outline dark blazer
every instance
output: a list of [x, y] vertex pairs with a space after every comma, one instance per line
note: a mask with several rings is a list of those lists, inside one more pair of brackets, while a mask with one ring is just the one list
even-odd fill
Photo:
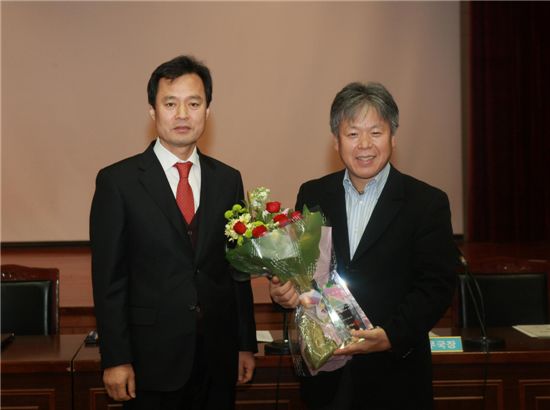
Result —
[[[431, 357], [428, 333], [444, 313], [450, 304], [456, 285], [457, 250], [453, 240], [448, 198], [444, 192], [401, 173], [392, 167], [387, 180], [353, 258], [350, 257], [344, 187], [343, 186], [344, 170], [303, 184], [298, 194], [297, 207], [319, 207], [332, 227], [334, 247], [339, 271], [346, 281], [351, 291], [373, 324], [384, 328], [392, 345], [392, 351], [355, 356], [351, 363], [352, 374], [357, 401], [353, 408], [358, 410], [368, 403], [374, 409], [428, 409], [432, 407]], [[335, 373], [306, 379], [303, 386], [306, 398], [316, 397], [313, 391], [329, 391], [339, 374]]]
[[195, 249], [188, 234], [188, 227], [178, 207], [164, 172], [153, 150], [153, 142], [145, 152], [102, 169], [98, 174], [91, 212], [90, 229], [93, 290], [103, 368], [126, 363], [134, 365], [138, 388], [159, 391], [176, 390], [186, 383], [192, 366], [197, 332], [197, 318], [200, 313], [210, 373], [220, 381], [235, 384], [237, 376], [238, 351], [256, 351], [255, 327], [250, 282], [234, 282], [225, 258], [224, 212], [243, 199], [242, 179], [238, 171], [199, 152], [201, 167], [201, 182], [200, 205], [196, 215], [198, 237]]

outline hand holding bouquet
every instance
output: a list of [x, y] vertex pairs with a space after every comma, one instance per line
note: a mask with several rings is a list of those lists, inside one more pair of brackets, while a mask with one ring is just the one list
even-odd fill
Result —
[[268, 201], [269, 189], [261, 187], [250, 192], [244, 205], [237, 204], [225, 213], [227, 221], [225, 232], [231, 246], [227, 248], [226, 256], [231, 265], [238, 271], [236, 279], [247, 279], [255, 275], [278, 276], [282, 282], [291, 281], [299, 293], [307, 295], [308, 305], [301, 305], [297, 308], [295, 316], [296, 327], [292, 334], [294, 340], [290, 345], [296, 370], [303, 375], [332, 370], [342, 366], [349, 357], [332, 357], [334, 351], [354, 341], [350, 333], [350, 329], [369, 329], [373, 327], [338, 274], [331, 244], [331, 228], [326, 226], [321, 212], [310, 212], [306, 207], [303, 213], [289, 209], [281, 209], [280, 202]]

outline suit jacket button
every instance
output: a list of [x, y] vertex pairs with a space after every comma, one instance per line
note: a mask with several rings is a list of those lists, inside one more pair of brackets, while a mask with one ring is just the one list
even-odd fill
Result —
[[199, 306], [196, 304], [190, 304], [192, 305], [188, 305], [188, 309], [191, 311], [199, 310]]

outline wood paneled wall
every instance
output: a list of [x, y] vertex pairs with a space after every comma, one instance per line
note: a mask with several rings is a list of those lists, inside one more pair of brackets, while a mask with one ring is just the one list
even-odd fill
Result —
[[[2, 264], [17, 264], [35, 267], [57, 267], [60, 271], [60, 333], [83, 333], [95, 328], [91, 282], [91, 259], [89, 247], [73, 247], [69, 246], [59, 247], [11, 247], [2, 246]], [[550, 242], [545, 243], [513, 244], [478, 243], [466, 243], [459, 246], [467, 261], [469, 271], [477, 273], [535, 272], [550, 272]], [[255, 304], [255, 312], [258, 329], [281, 329], [282, 314], [271, 305], [266, 278], [256, 278], [252, 281]], [[458, 323], [455, 302], [441, 320], [436, 327], [448, 327]]]

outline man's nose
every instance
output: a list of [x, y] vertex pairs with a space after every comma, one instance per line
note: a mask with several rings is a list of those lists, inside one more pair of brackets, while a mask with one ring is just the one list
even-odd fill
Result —
[[176, 117], [179, 118], [186, 118], [188, 115], [188, 111], [186, 106], [184, 105], [186, 104], [182, 104], [178, 106], [176, 113]]
[[369, 148], [372, 144], [372, 139], [370, 135], [366, 133], [361, 135], [360, 134], [359, 139], [358, 146], [361, 148]]

